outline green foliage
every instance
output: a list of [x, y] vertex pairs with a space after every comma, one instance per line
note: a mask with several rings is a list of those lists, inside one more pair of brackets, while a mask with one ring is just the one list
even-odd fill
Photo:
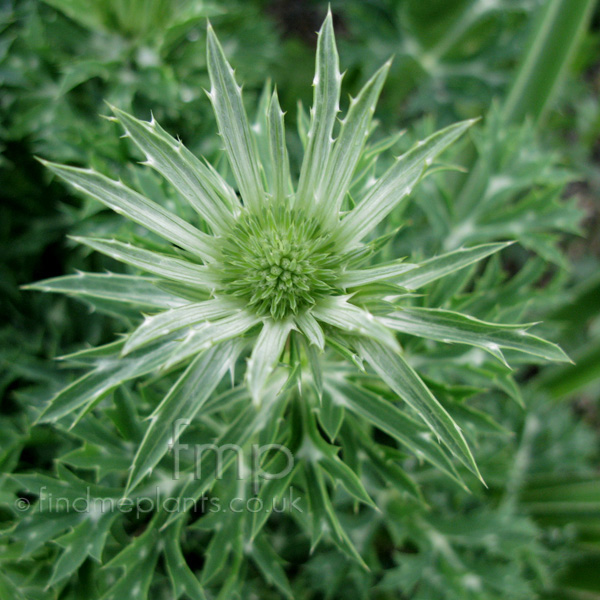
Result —
[[[302, 65], [311, 51], [292, 39], [276, 40], [274, 13], [258, 3], [86, 2], [23, 2], [6, 11], [1, 73], [8, 84], [3, 129], [12, 201], [39, 211], [42, 203], [68, 197], [57, 223], [43, 223], [7, 207], [7, 314], [16, 319], [2, 331], [3, 401], [0, 422], [0, 597], [15, 598], [307, 598], [424, 599], [577, 598], [597, 595], [598, 524], [597, 427], [592, 406], [598, 390], [598, 277], [571, 286], [567, 272], [583, 212], [568, 195], [576, 164], [564, 169], [565, 142], [510, 113], [519, 84], [513, 68], [540, 62], [533, 49], [520, 61], [523, 34], [531, 28], [534, 49], [545, 40], [531, 25], [536, 2], [349, 2], [339, 6], [339, 18], [327, 16], [318, 37], [312, 111], [298, 110], [298, 135], [287, 129], [297, 97], [306, 100]], [[547, 110], [576, 46], [567, 25], [583, 33], [592, 4], [582, 2], [578, 18], [554, 25], [566, 36], [531, 104], [545, 109], [550, 128], [558, 121]], [[395, 131], [401, 101], [403, 117], [427, 114], [402, 137]], [[358, 94], [344, 105], [340, 63], [349, 67], [343, 83]], [[590, 273], [598, 263], [589, 256], [575, 266], [574, 274]], [[68, 231], [68, 251], [47, 254]], [[279, 91], [268, 82], [257, 99], [257, 87], [272, 71]], [[223, 47], [210, 26], [205, 37], [204, 17], [213, 20]], [[539, 19], [567, 6], [556, 0]], [[42, 155], [43, 168], [18, 153]], [[212, 101], [219, 141], [202, 87]], [[511, 88], [508, 103], [489, 98]], [[45, 361], [47, 356], [61, 356], [63, 369]], [[566, 399], [579, 397], [579, 417]], [[196, 46], [207, 42], [207, 60]], [[14, 283], [29, 283], [21, 295]]]

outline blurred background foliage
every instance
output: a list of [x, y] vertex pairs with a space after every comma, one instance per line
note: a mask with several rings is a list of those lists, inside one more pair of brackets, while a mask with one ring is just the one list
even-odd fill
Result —
[[[543, 97], [543, 110], [531, 118], [506, 116], [539, 17], [550, 3], [545, 0], [342, 0], [331, 2], [347, 91], [355, 93], [377, 66], [393, 55], [395, 60], [376, 115], [380, 123], [375, 139], [398, 153], [414, 140], [455, 119], [484, 116], [481, 126], [447, 160], [470, 172], [443, 171], [421, 183], [407, 211], [393, 216], [382, 234], [402, 226], [389, 254], [424, 257], [470, 244], [510, 238], [519, 241], [499, 258], [429, 288], [428, 297], [483, 319], [544, 321], [543, 330], [569, 352], [577, 364], [561, 367], [526, 364], [513, 374], [487, 364], [473, 368], [421, 340], [405, 347], [470, 437], [489, 487], [468, 494], [432, 470], [415, 468], [426, 501], [392, 493], [376, 473], [363, 472], [381, 515], [352, 513], [348, 496], [336, 498], [342, 522], [372, 570], [368, 573], [335, 549], [321, 548], [311, 555], [296, 527], [283, 518], [268, 525], [273, 547], [286, 562], [287, 584], [280, 583], [278, 569], [266, 573], [276, 588], [264, 584], [264, 567], [246, 569], [242, 597], [476, 599], [551, 597], [565, 599], [600, 599], [600, 487], [598, 469], [600, 421], [600, 12], [594, 9], [559, 88]], [[106, 115], [105, 100], [142, 118], [153, 116], [194, 151], [218, 163], [221, 153], [210, 106], [202, 90], [208, 86], [204, 51], [206, 18], [212, 21], [243, 86], [248, 109], [254, 113], [267, 77], [277, 86], [288, 121], [303, 129], [305, 107], [310, 105], [315, 40], [328, 3], [304, 0], [109, 0], [98, 2], [75, 0], [5, 0], [0, 7], [0, 131], [1, 325], [0, 510], [0, 598], [78, 598], [87, 578], [102, 577], [88, 560], [76, 580], [46, 588], [57, 554], [58, 533], [39, 522], [39, 544], [19, 548], [4, 541], [15, 522], [13, 472], [55, 473], [54, 461], [84, 468], [94, 459], [93, 447], [80, 454], [77, 434], [64, 438], [48, 427], [30, 427], [37, 408], [72, 376], [50, 360], [86, 345], [110, 341], [129, 321], [104, 307], [20, 290], [21, 284], [79, 270], [100, 271], [112, 262], [73, 246], [66, 234], [121, 231], [126, 225], [95, 203], [72, 194], [45, 172], [34, 157], [89, 166], [133, 182], [150, 196], [167, 203], [178, 201], [156, 177], [126, 164], [139, 158]], [[198, 570], [202, 564], [192, 542], [210, 539], [200, 532], [186, 545], [186, 560]], [[162, 598], [166, 570], [161, 565], [152, 588]], [[289, 139], [293, 159], [299, 156], [300, 139]], [[471, 387], [478, 376], [487, 392]], [[128, 407], [127, 389], [117, 405]], [[141, 524], [127, 521], [128, 534]]]

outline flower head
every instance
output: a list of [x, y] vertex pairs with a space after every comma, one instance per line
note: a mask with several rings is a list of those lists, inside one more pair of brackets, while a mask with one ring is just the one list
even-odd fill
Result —
[[248, 309], [262, 316], [269, 316], [277, 320], [298, 314], [315, 305], [319, 299], [328, 294], [340, 294], [342, 290], [336, 288], [336, 281], [339, 276], [343, 262], [330, 249], [330, 233], [324, 231], [317, 219], [307, 217], [301, 212], [284, 205], [266, 206], [263, 214], [257, 215], [245, 210], [240, 214], [229, 236], [223, 240], [220, 246], [221, 255], [215, 266], [220, 275], [223, 293], [244, 299]]
[[[525, 332], [524, 327], [486, 323], [454, 312], [410, 305], [403, 301], [405, 293], [465, 267], [505, 247], [505, 242], [462, 249], [415, 264], [398, 260], [382, 263], [372, 262], [386, 237], [376, 235], [386, 217], [406, 199], [438, 155], [474, 123], [466, 120], [436, 132], [397, 159], [380, 177], [355, 186], [358, 173], [371, 165], [376, 152], [365, 152], [375, 106], [390, 64], [381, 67], [351, 101], [345, 117], [338, 123], [341, 77], [330, 14], [319, 31], [313, 105], [299, 177], [292, 177], [285, 140], [284, 119], [276, 92], [271, 96], [258, 131], [249, 125], [238, 84], [211, 27], [208, 32], [208, 65], [211, 83], [210, 97], [235, 184], [235, 190], [212, 166], [199, 159], [153, 121], [145, 122], [113, 107], [114, 118], [146, 157], [146, 164], [163, 175], [200, 216], [194, 226], [120, 182], [90, 170], [46, 163], [52, 171], [92, 197], [165, 239], [171, 245], [166, 251], [107, 239], [79, 238], [81, 242], [154, 277], [81, 274], [60, 289], [87, 290], [137, 304], [153, 312], [124, 340], [100, 355], [102, 363], [84, 383], [60, 392], [40, 418], [53, 421], [78, 409], [83, 416], [102, 396], [123, 381], [178, 364], [192, 362], [159, 407], [136, 458], [129, 486], [135, 486], [166, 452], [168, 425], [177, 418], [194, 416], [247, 346], [252, 346], [245, 375], [251, 397], [258, 406], [291, 336], [303, 341], [312, 354], [331, 348], [359, 364], [367, 362], [384, 383], [416, 410], [435, 435], [475, 474], [477, 467], [459, 428], [405, 359], [397, 339], [397, 332], [447, 342], [474, 345], [504, 362], [503, 347], [554, 360], [566, 359], [559, 348]], [[327, 385], [351, 407], [348, 389], [343, 393], [335, 376], [323, 382], [318, 359], [310, 361], [317, 389]], [[394, 434], [394, 412], [387, 420], [364, 408], [358, 409]], [[304, 365], [297, 352], [290, 351], [289, 363]], [[193, 404], [188, 401], [189, 393], [200, 390]], [[59, 289], [42, 281], [40, 289]]]

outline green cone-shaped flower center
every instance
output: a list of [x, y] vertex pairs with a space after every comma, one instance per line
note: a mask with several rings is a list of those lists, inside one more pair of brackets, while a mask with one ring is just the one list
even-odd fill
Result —
[[230, 237], [225, 241], [221, 250], [222, 257], [219, 274], [224, 292], [247, 300], [250, 308], [262, 315], [268, 314], [277, 319], [283, 318], [315, 303], [318, 298], [334, 289], [337, 261], [329, 250], [328, 236], [322, 232], [317, 222], [287, 208], [269, 208], [264, 214], [257, 216], [246, 211], [240, 217]]

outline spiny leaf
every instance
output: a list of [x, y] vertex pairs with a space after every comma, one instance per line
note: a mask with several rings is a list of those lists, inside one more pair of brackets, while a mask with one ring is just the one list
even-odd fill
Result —
[[345, 271], [339, 278], [339, 284], [341, 287], [348, 288], [360, 286], [383, 281], [395, 281], [398, 276], [418, 268], [419, 265], [406, 263], [401, 260], [390, 263], [380, 265], [366, 269]]
[[342, 485], [349, 494], [357, 500], [373, 508], [377, 507], [366, 491], [362, 482], [356, 473], [336, 455], [331, 454], [318, 461], [322, 469], [331, 477], [334, 482]]
[[329, 531], [332, 539], [340, 549], [368, 572], [368, 567], [340, 522], [330, 499], [324, 479], [324, 474], [316, 464], [309, 461], [304, 464], [307, 485], [308, 499], [312, 520], [312, 550], [316, 547], [321, 538], [323, 531]]
[[240, 206], [236, 194], [224, 180], [195, 156], [179, 141], [174, 139], [153, 120], [149, 122], [141, 121], [113, 106], [109, 105], [116, 117], [132, 140], [146, 156], [146, 163], [163, 175], [211, 227], [214, 232], [221, 233], [226, 231], [231, 224], [233, 215], [239, 210]]
[[185, 359], [222, 341], [236, 337], [240, 337], [253, 326], [260, 322], [260, 318], [245, 309], [222, 319], [188, 328], [185, 334], [179, 342], [176, 349], [164, 365], [165, 370]]
[[344, 296], [330, 296], [319, 300], [311, 312], [315, 318], [346, 332], [350, 332], [380, 340], [390, 348], [395, 350], [399, 347], [393, 334], [385, 327], [371, 313], [348, 302]]
[[61, 293], [77, 296], [96, 298], [135, 305], [141, 308], [174, 308], [187, 303], [184, 299], [160, 289], [156, 284], [159, 280], [145, 277], [110, 273], [89, 273], [80, 272], [76, 274], [48, 279], [24, 286], [24, 289]]
[[337, 218], [363, 150], [367, 138], [371, 128], [372, 119], [377, 101], [392, 62], [388, 61], [380, 68], [364, 86], [356, 98], [351, 99], [350, 107], [341, 127], [340, 133], [336, 141], [321, 181], [321, 189], [316, 196], [321, 200], [316, 213], [327, 223], [333, 223]]
[[123, 215], [174, 244], [181, 247], [204, 260], [216, 257], [215, 249], [210, 237], [169, 211], [126, 186], [120, 181], [112, 180], [101, 174], [89, 169], [84, 169], [41, 161], [49, 169], [77, 189], [86, 193], [115, 211], [119, 214]]
[[264, 202], [265, 193], [260, 176], [260, 168], [258, 156], [242, 100], [241, 89], [236, 83], [233, 70], [227, 61], [222, 48], [211, 26], [209, 24], [207, 40], [208, 69], [212, 87], [209, 96], [213, 105], [223, 143], [243, 200], [248, 207], [258, 210]]
[[271, 154], [270, 141], [270, 134], [268, 122], [269, 118], [269, 113], [273, 93], [271, 81], [267, 79], [260, 95], [254, 119], [250, 126], [257, 150], [263, 183], [270, 195], [273, 195], [272, 182], [273, 184], [273, 173], [274, 165]]
[[72, 239], [88, 246], [119, 261], [126, 263], [147, 272], [178, 282], [184, 282], [192, 287], [209, 288], [214, 286], [216, 281], [214, 275], [207, 267], [156, 252], [136, 247], [128, 243], [105, 239], [77, 237], [73, 236]]
[[327, 198], [317, 197], [318, 188], [325, 172], [333, 144], [332, 132], [339, 109], [339, 102], [342, 76], [339, 71], [339, 59], [336, 46], [331, 11], [328, 11], [327, 16], [319, 32], [318, 37], [315, 77], [313, 82], [314, 90], [313, 106], [311, 110], [311, 120], [310, 129], [307, 135], [307, 144], [301, 169], [297, 192], [296, 201], [297, 206], [309, 211], [321, 202], [326, 202]]
[[259, 404], [266, 380], [272, 372], [284, 348], [290, 332], [294, 327], [293, 320], [276, 321], [272, 319], [265, 319], [262, 329], [254, 346], [248, 365], [246, 376], [251, 395], [255, 404]]
[[168, 335], [177, 330], [224, 317], [242, 309], [243, 304], [233, 299], [220, 297], [199, 303], [191, 303], [184, 306], [162, 312], [154, 316], [146, 318], [143, 324], [138, 327], [127, 340], [123, 349], [124, 355], [159, 338]]
[[206, 596], [198, 579], [194, 574], [188, 565], [183, 554], [179, 540], [183, 521], [180, 522], [168, 528], [163, 535], [164, 545], [164, 554], [166, 566], [173, 589], [174, 594], [174, 598], [188, 597], [192, 600], [206, 600]]
[[138, 536], [108, 563], [104, 568], [119, 567], [124, 569], [122, 573], [100, 598], [100, 600], [118, 600], [124, 597], [138, 598], [142, 600], [146, 600], [153, 579], [155, 568], [159, 555], [159, 550], [157, 542], [157, 531], [153, 523], [150, 523], [144, 533]]
[[177, 343], [171, 341], [148, 347], [125, 358], [119, 358], [120, 343], [108, 345], [104, 351], [110, 353], [103, 357], [95, 358], [94, 353], [98, 354], [98, 349], [93, 349], [91, 357], [97, 365], [94, 369], [59, 392], [50, 402], [38, 418], [38, 422], [51, 422], [65, 416], [84, 405], [90, 405], [96, 403], [119, 385], [128, 380], [141, 376], [161, 367], [177, 348]]
[[84, 406], [75, 422], [79, 420], [105, 396], [125, 381], [136, 378], [158, 369], [166, 369], [185, 361], [199, 352], [205, 350], [218, 343], [243, 334], [248, 329], [260, 321], [256, 316], [242, 312], [211, 323], [198, 329], [189, 328], [182, 342], [175, 334], [157, 343], [135, 351], [125, 357], [121, 356], [122, 342], [113, 343], [106, 346], [77, 353], [68, 358], [80, 362], [91, 361], [95, 368], [57, 394], [37, 419], [41, 422], [54, 421]]
[[[234, 447], [243, 449], [245, 445], [269, 424], [269, 417], [281, 410], [280, 404], [285, 403], [290, 394], [285, 385], [286, 378], [282, 377], [273, 382], [269, 382], [268, 393], [264, 394], [263, 403], [258, 407], [252, 403], [246, 403], [234, 415], [234, 420], [224, 428], [219, 436], [214, 442], [214, 447], [224, 449]], [[198, 500], [201, 496], [211, 489], [220, 473], [225, 472], [240, 455], [236, 452], [211, 452], [203, 452], [194, 466], [194, 472], [186, 473], [186, 483], [178, 490], [177, 499], [187, 502], [191, 499]], [[185, 513], [172, 513], [165, 522], [166, 527]]]
[[322, 376], [322, 358], [316, 346], [310, 343], [305, 343], [305, 347], [314, 386], [318, 398], [321, 399], [323, 391]]
[[242, 347], [239, 342], [228, 342], [217, 346], [199, 355], [184, 372], [150, 417], [150, 424], [134, 459], [125, 495], [129, 495], [145, 476], [161, 459], [189, 424], [225, 374], [234, 365]]
[[417, 374], [399, 354], [393, 354], [381, 344], [372, 340], [362, 339], [357, 342], [357, 348], [361, 355], [396, 394], [411, 406], [438, 437], [464, 465], [480, 479], [481, 477], [470, 450], [458, 426], [429, 390]]
[[92, 556], [96, 561], [100, 562], [102, 551], [111, 525], [118, 514], [109, 512], [102, 514], [92, 525], [87, 519], [80, 523], [70, 532], [55, 540], [57, 544], [63, 547], [63, 552], [54, 564], [51, 577], [48, 585], [52, 586], [69, 576], [77, 570], [88, 556]]
[[272, 165], [272, 176], [271, 191], [273, 198], [277, 201], [282, 201], [289, 195], [292, 187], [290, 175], [290, 168], [286, 142], [284, 120], [284, 114], [280, 107], [276, 89], [272, 96], [267, 117], [267, 122], [269, 137], [270, 154]]
[[[124, 471], [128, 469], [131, 461], [131, 458], [126, 448], [113, 448], [106, 444], [92, 444], [86, 441], [84, 445], [61, 456], [60, 462], [76, 468], [95, 470], [100, 478], [112, 472]], [[85, 439], [89, 433], [86, 430], [83, 437]]]
[[[219, 456], [214, 452], [203, 452], [195, 466], [196, 473], [186, 473], [187, 480], [176, 496], [179, 500], [192, 498], [196, 501], [213, 486], [220, 470], [225, 471], [233, 462], [236, 458], [236, 452], [226, 452]], [[256, 432], [264, 418], [263, 406], [259, 411], [253, 404], [249, 404], [239, 412], [234, 420], [214, 442], [216, 448], [237, 447], [243, 447]], [[182, 517], [185, 513], [179, 512], [170, 515], [163, 527], [169, 526], [173, 522]]]
[[[16, 525], [12, 533], [16, 538], [24, 541], [20, 555], [21, 558], [27, 557], [41, 547], [47, 542], [57, 537], [63, 532], [68, 529], [76, 526], [87, 518], [83, 513], [65, 512], [41, 512], [37, 511], [21, 519]], [[35, 493], [39, 493], [42, 483], [46, 483], [46, 481], [41, 481], [28, 489]], [[58, 497], [64, 497], [59, 490]]]
[[318, 322], [308, 310], [295, 316], [295, 321], [301, 332], [306, 336], [310, 343], [316, 346], [321, 351], [324, 349], [325, 341], [323, 332]]
[[344, 420], [345, 408], [342, 404], [334, 401], [332, 394], [328, 391], [323, 391], [320, 395], [320, 403], [318, 409], [318, 416], [320, 424], [332, 442], [337, 436]]
[[280, 557], [267, 542], [265, 536], [261, 535], [256, 538], [248, 545], [247, 552], [269, 583], [277, 587], [285, 597], [293, 600], [294, 596], [285, 572], [282, 567], [283, 560]]
[[336, 243], [340, 249], [346, 249], [357, 243], [371, 231], [406, 197], [411, 193], [413, 188], [421, 178], [423, 174], [437, 156], [464, 133], [477, 120], [470, 120], [457, 123], [435, 133], [426, 139], [421, 141], [405, 154], [400, 157], [397, 161], [377, 182], [366, 196], [342, 221], [335, 234]]
[[381, 476], [386, 485], [390, 485], [400, 492], [408, 494], [418, 501], [422, 503], [424, 502], [423, 496], [417, 483], [397, 464], [392, 460], [387, 458], [381, 448], [370, 439], [362, 446], [369, 459], [370, 464]]
[[393, 404], [364, 389], [345, 381], [328, 378], [326, 384], [328, 390], [336, 404], [346, 408], [354, 413], [359, 417], [368, 421], [397, 440], [418, 457], [426, 460], [444, 472], [464, 487], [452, 463], [440, 445], [435, 442], [425, 427], [417, 422], [400, 410]]
[[463, 248], [434, 257], [419, 264], [415, 269], [394, 278], [394, 283], [410, 290], [415, 290], [434, 281], [466, 267], [511, 245], [514, 242], [500, 242], [480, 245], [465, 249]]
[[355, 472], [337, 456], [338, 448], [327, 443], [323, 438], [317, 428], [317, 423], [313, 415], [304, 406], [304, 419], [307, 436], [304, 440], [302, 446], [296, 454], [315, 463], [332, 477], [335, 484], [341, 484], [349, 494], [355, 497], [358, 501], [366, 504], [372, 508], [376, 508], [375, 504], [365, 489], [363, 483]]
[[506, 364], [501, 348], [510, 349], [553, 361], [571, 362], [564, 352], [556, 345], [531, 334], [525, 330], [532, 325], [513, 325], [485, 322], [463, 314], [445, 310], [412, 307], [403, 309], [382, 318], [382, 322], [390, 328], [413, 335], [448, 343], [458, 343], [471, 345], [485, 350]]
[[[265, 480], [261, 485], [259, 490], [258, 497], [264, 506], [280, 501], [284, 494], [290, 489], [290, 485], [299, 468], [299, 462], [295, 461], [294, 466], [285, 474], [278, 477]], [[250, 540], [254, 539], [258, 533], [266, 523], [269, 517], [269, 511], [264, 510], [254, 512], [252, 516], [252, 521], [250, 529]], [[267, 467], [267, 472], [280, 474], [285, 473], [288, 466], [288, 457], [281, 453], [277, 453], [273, 460]]]
[[[202, 572], [202, 584], [206, 586], [218, 576], [222, 573], [227, 564], [235, 561], [235, 556], [240, 555], [239, 549], [241, 537], [241, 529], [245, 515], [238, 516], [230, 513], [221, 522], [216, 524], [211, 540], [206, 549], [206, 558]], [[233, 553], [234, 561], [230, 560]]]

